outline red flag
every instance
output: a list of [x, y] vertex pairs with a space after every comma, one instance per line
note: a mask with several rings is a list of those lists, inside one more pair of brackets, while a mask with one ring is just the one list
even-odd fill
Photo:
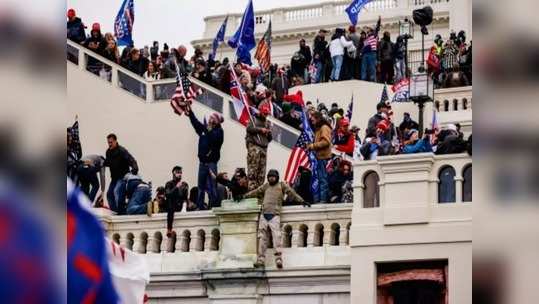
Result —
[[248, 102], [248, 98], [244, 91], [242, 90], [240, 85], [236, 74], [231, 64], [230, 67], [230, 75], [231, 73], [230, 82], [230, 93], [233, 98], [233, 104], [236, 116], [239, 122], [245, 126], [250, 122], [251, 116], [249, 109], [250, 106]]

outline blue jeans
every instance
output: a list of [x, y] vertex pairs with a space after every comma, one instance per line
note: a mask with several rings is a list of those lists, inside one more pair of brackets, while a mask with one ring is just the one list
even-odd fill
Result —
[[127, 214], [130, 215], [142, 214], [146, 214], [147, 210], [147, 205], [151, 198], [151, 188], [145, 185], [144, 186], [140, 186], [136, 189], [131, 197], [128, 202], [127, 207]]
[[377, 56], [376, 52], [368, 52], [363, 55], [361, 69], [361, 79], [373, 82], [376, 82], [376, 68]]
[[210, 169], [217, 176], [217, 163], [199, 163], [198, 180], [198, 195], [196, 204], [199, 210], [206, 210], [204, 203], [205, 192], [207, 192], [209, 197], [209, 203], [208, 205], [209, 209], [217, 204], [217, 186], [214, 179], [210, 176]]
[[341, 68], [342, 66], [344, 56], [342, 55], [332, 56], [333, 69], [332, 67], [331, 79], [334, 80], [339, 80]]
[[395, 64], [395, 82], [399, 81], [400, 80], [405, 77], [405, 64], [404, 59], [396, 59]]
[[314, 193], [313, 198], [315, 202], [322, 202], [327, 203], [329, 198], [329, 191], [328, 176], [326, 168], [328, 161], [329, 160], [318, 160], [317, 163], [317, 168], [316, 168], [318, 176], [319, 184], [319, 188], [317, 193]]
[[321, 60], [314, 62], [314, 64], [316, 68], [316, 72], [315, 79], [313, 79], [314, 84], [315, 83], [319, 83], [321, 82], [321, 78], [324, 66]]
[[107, 200], [109, 204], [110, 209], [115, 212], [119, 214], [125, 214], [125, 182], [121, 179], [119, 180], [111, 180], [107, 193]]

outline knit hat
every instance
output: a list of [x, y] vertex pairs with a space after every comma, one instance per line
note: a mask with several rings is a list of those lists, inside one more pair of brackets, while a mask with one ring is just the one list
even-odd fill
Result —
[[76, 16], [76, 14], [75, 10], [71, 8], [71, 10], [70, 8], [67, 12], [67, 17], [71, 18]]
[[224, 120], [223, 116], [218, 113], [214, 112], [216, 113], [211, 114], [210, 117], [211, 118], [213, 118], [218, 124], [222, 124], [224, 121]]
[[389, 124], [387, 120], [382, 120], [377, 124], [376, 128], [379, 129], [383, 130], [384, 132], [388, 130], [389, 128]]
[[93, 23], [92, 27], [92, 31], [100, 31], [100, 24], [98, 23]]

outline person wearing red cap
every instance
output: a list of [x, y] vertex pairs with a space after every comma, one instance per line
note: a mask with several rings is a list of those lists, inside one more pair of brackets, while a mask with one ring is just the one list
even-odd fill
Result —
[[76, 16], [76, 13], [74, 9], [69, 9], [67, 12], [67, 39], [69, 39], [75, 42], [80, 44], [81, 43], [86, 39], [85, 28], [85, 27], [80, 18]]
[[376, 136], [366, 138], [364, 143], [360, 150], [361, 154], [363, 155], [364, 159], [369, 160], [375, 159], [377, 156], [388, 155], [391, 153], [392, 144], [388, 139], [387, 141], [385, 134], [390, 130], [391, 124], [388, 120], [384, 119], [377, 123], [376, 128]]
[[248, 187], [249, 191], [256, 189], [264, 183], [266, 172], [267, 150], [268, 146], [272, 139], [271, 124], [267, 118], [271, 113], [271, 108], [267, 102], [263, 102], [259, 106], [257, 114], [253, 116], [246, 128], [246, 133], [247, 163]]
[[355, 137], [353, 133], [349, 129], [350, 124], [348, 118], [345, 117], [339, 120], [339, 128], [335, 131], [334, 143], [337, 151], [343, 152], [352, 157], [354, 152], [355, 144]]
[[[90, 35], [84, 42], [83, 45], [84, 46], [98, 54], [104, 56], [104, 50], [107, 46], [107, 42], [101, 32], [100, 25], [99, 23], [94, 23], [91, 30]], [[89, 56], [88, 61], [88, 69], [96, 73], [99, 73], [99, 71], [102, 67], [102, 63], [96, 59]]]

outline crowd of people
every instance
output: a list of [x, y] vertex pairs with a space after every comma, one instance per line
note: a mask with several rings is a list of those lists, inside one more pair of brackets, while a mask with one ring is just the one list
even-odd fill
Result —
[[[268, 71], [239, 62], [208, 60], [200, 49], [195, 49], [193, 56], [188, 59], [186, 46], [171, 48], [165, 43], [161, 50], [157, 41], [151, 46], [140, 49], [127, 45], [120, 54], [115, 37], [110, 33], [102, 34], [99, 23], [94, 23], [87, 38], [84, 25], [73, 9], [68, 10], [67, 34], [69, 38], [150, 81], [188, 75], [231, 95], [231, 77], [237, 76], [239, 89], [245, 93], [246, 103], [254, 109], [245, 130], [245, 141], [247, 153], [246, 168], [237, 168], [229, 179], [228, 172], [219, 172], [218, 167], [226, 131], [221, 127], [225, 119], [216, 112], [202, 123], [188, 104], [185, 113], [198, 137], [198, 155], [199, 165], [196, 184], [189, 185], [183, 178], [183, 168], [177, 164], [171, 170], [171, 179], [162, 186], [158, 186], [152, 197], [152, 183], [141, 178], [136, 160], [112, 133], [107, 136], [108, 148], [104, 155], [83, 155], [78, 133], [78, 124], [68, 128], [67, 148], [68, 152], [67, 174], [88, 196], [95, 206], [107, 206], [119, 215], [167, 213], [167, 231], [171, 235], [175, 212], [206, 210], [220, 206], [223, 200], [256, 197], [262, 203], [263, 215], [259, 224], [262, 230], [270, 230], [278, 242], [280, 209], [284, 205], [338, 203], [353, 203], [353, 183], [352, 160], [373, 160], [378, 156], [427, 152], [441, 154], [471, 152], [471, 136], [465, 140], [459, 124], [438, 128], [421, 130], [409, 113], [405, 113], [402, 122], [397, 125], [389, 102], [384, 98], [376, 105], [376, 112], [369, 120], [363, 135], [358, 126], [349, 126], [353, 109], [344, 110], [334, 102], [329, 108], [323, 103], [304, 100], [301, 90], [291, 95], [287, 89], [301, 84], [356, 79], [391, 84], [409, 75], [405, 63], [405, 39], [399, 36], [394, 43], [388, 31], [378, 38], [381, 21], [380, 17], [374, 28], [366, 28], [358, 34], [353, 26], [345, 30], [338, 27], [327, 42], [328, 31], [321, 29], [314, 39], [312, 50], [302, 38], [299, 43], [299, 50], [293, 54], [289, 65], [271, 65]], [[294, 181], [282, 182], [278, 171], [266, 168], [269, 144], [273, 140], [272, 127], [268, 116], [274, 116], [293, 128], [305, 131], [301, 115], [305, 115], [308, 127], [313, 130], [313, 140], [302, 147], [316, 159], [315, 167], [300, 166]], [[438, 34], [427, 60], [427, 71], [439, 87], [457, 83], [461, 85], [471, 84], [471, 43], [467, 46], [465, 33], [461, 31], [457, 36], [453, 33], [445, 43]], [[110, 67], [89, 56], [88, 70], [110, 78]], [[111, 180], [105, 195], [105, 170], [108, 166]], [[318, 181], [318, 187], [312, 188], [314, 178]], [[276, 262], [281, 263], [280, 256], [276, 256]], [[258, 245], [265, 246], [265, 240]]]

